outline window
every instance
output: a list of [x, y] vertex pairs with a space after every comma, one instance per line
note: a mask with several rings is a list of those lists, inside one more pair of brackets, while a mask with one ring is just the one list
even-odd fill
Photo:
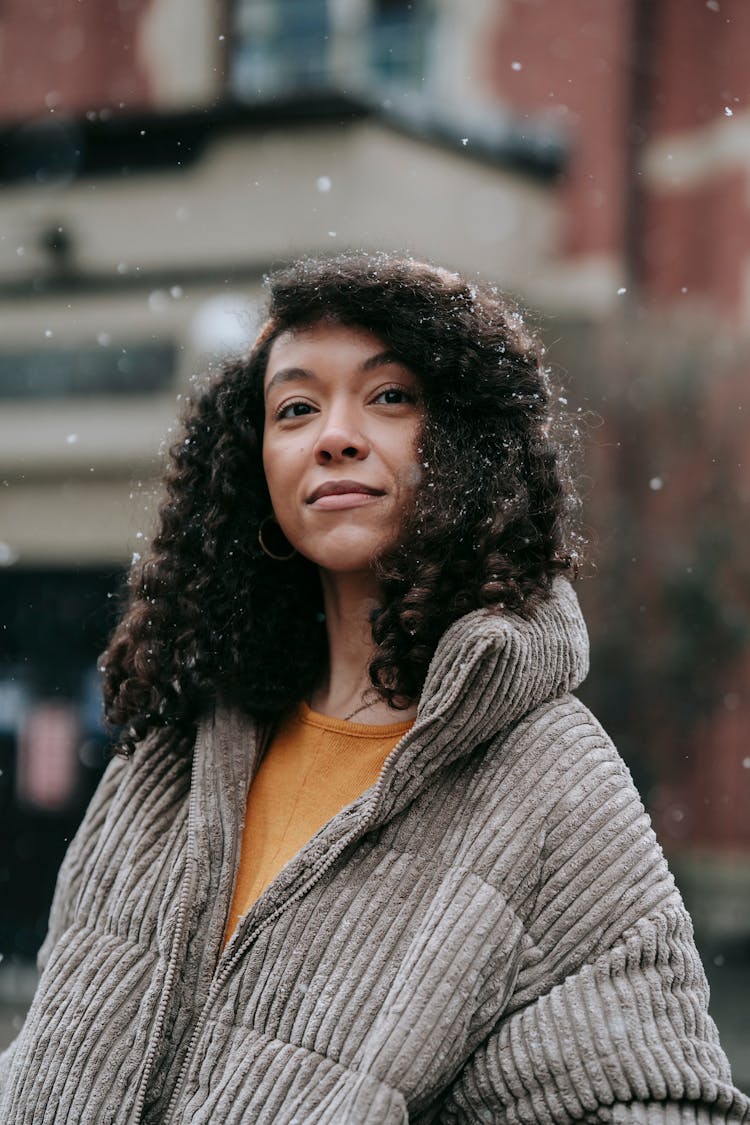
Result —
[[230, 83], [233, 95], [248, 102], [280, 95], [314, 91], [377, 92], [392, 84], [417, 85], [422, 78], [425, 47], [434, 15], [431, 0], [235, 0], [232, 15], [232, 49], [230, 57]]
[[108, 346], [85, 348], [52, 348], [11, 351], [0, 351], [0, 398], [51, 398], [97, 394], [117, 395], [150, 393], [164, 390], [171, 385], [175, 372], [176, 348], [171, 342], [122, 346]]
[[426, 44], [429, 28], [429, 18], [428, 4], [403, 0], [373, 0], [371, 15], [370, 54], [370, 68], [372, 74], [386, 80], [417, 83], [424, 73]]
[[231, 74], [233, 92], [248, 101], [298, 89], [323, 88], [328, 86], [328, 54], [330, 31], [327, 0], [237, 0], [234, 12], [233, 44]]

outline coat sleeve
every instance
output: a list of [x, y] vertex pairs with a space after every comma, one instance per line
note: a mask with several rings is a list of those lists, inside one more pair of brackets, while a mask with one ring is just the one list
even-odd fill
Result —
[[703, 969], [692, 938], [692, 926], [684, 908], [677, 907], [638, 922], [610, 950], [565, 979], [542, 996], [504, 1018], [467, 1061], [448, 1092], [439, 1119], [442, 1124], [492, 1122], [525, 1123], [608, 1122], [638, 1125], [697, 1125], [750, 1122], [750, 1102], [732, 1084], [729, 1065], [719, 1043], [717, 1030], [707, 1011], [708, 990]]
[[601, 727], [576, 700], [557, 708], [558, 722], [543, 726], [532, 715], [517, 736], [529, 747], [528, 760], [541, 779], [527, 820], [537, 827], [539, 846], [536, 888], [522, 911], [525, 947], [514, 992], [489, 1033], [473, 1049], [451, 1083], [438, 1118], [442, 1123], [506, 1122], [512, 1125], [581, 1121], [666, 1125], [706, 1125], [710, 1122], [750, 1123], [750, 1102], [732, 1083], [729, 1065], [708, 1012], [708, 985], [694, 941], [692, 925], [627, 769]]
[[[74, 916], [76, 901], [82, 888], [86, 865], [92, 853], [123, 772], [130, 765], [125, 759], [115, 758], [110, 762], [75, 835], [68, 848], [59, 871], [49, 917], [47, 934], [37, 956], [37, 967], [40, 974], [44, 972], [51, 951], [70, 925]], [[0, 1095], [5, 1088], [20, 1034], [0, 1056]]]
[[50, 953], [59, 939], [72, 922], [78, 897], [83, 887], [86, 866], [94, 850], [113, 798], [118, 788], [123, 772], [130, 768], [129, 760], [117, 757], [110, 762], [85, 813], [82, 821], [66, 852], [59, 871], [50, 911], [47, 934], [37, 956], [37, 967], [41, 975], [45, 969]]

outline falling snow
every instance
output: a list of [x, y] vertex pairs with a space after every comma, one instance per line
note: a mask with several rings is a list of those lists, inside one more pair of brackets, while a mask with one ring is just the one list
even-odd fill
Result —
[[156, 289], [148, 296], [148, 306], [150, 311], [156, 313], [162, 312], [169, 302], [169, 297], [165, 291]]
[[0, 566], [10, 566], [17, 560], [18, 554], [11, 545], [6, 542], [0, 541]]

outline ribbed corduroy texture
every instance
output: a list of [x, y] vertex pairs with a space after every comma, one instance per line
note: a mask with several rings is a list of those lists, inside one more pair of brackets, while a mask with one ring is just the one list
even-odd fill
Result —
[[690, 924], [626, 769], [590, 713], [569, 694], [586, 672], [586, 638], [575, 597], [563, 580], [530, 622], [477, 611], [455, 624], [442, 640], [431, 667], [415, 725], [390, 756], [377, 783], [332, 820], [293, 858], [245, 916], [222, 955], [222, 938], [237, 862], [246, 791], [259, 754], [252, 723], [220, 712], [201, 725], [193, 765], [144, 745], [132, 762], [113, 762], [63, 865], [41, 961], [45, 971], [24, 1028], [2, 1066], [0, 1116], [3, 1125], [102, 1125], [129, 1122], [247, 1125], [399, 1125], [410, 1122], [640, 1122], [644, 1125], [750, 1121], [749, 1101], [735, 1089], [707, 1009], [707, 991]]

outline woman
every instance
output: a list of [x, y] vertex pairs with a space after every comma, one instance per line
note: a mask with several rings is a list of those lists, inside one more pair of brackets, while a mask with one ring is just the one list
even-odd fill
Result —
[[707, 989], [685, 911], [624, 765], [594, 719], [570, 693], [587, 672], [586, 634], [571, 587], [570, 494], [550, 429], [550, 395], [538, 345], [505, 300], [440, 269], [384, 256], [302, 263], [272, 280], [269, 318], [248, 360], [225, 369], [191, 405], [167, 475], [166, 495], [151, 553], [132, 576], [129, 606], [104, 658], [106, 713], [123, 739], [64, 863], [40, 960], [44, 975], [25, 1026], [5, 1062], [2, 1122], [322, 1123], [647, 1121], [668, 1122], [748, 1121], [750, 1105], [734, 1087], [707, 1008]]

